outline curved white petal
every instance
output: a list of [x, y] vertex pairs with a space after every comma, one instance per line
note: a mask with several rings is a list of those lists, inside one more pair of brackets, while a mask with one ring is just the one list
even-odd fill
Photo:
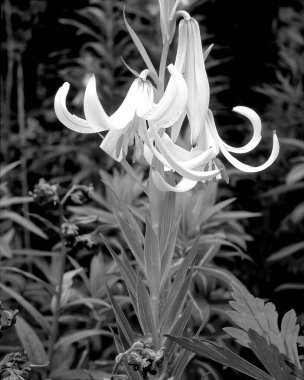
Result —
[[94, 133], [102, 131], [103, 129], [96, 130], [91, 127], [85, 119], [80, 118], [75, 115], [71, 114], [67, 109], [66, 104], [66, 99], [70, 86], [68, 82], [65, 82], [59, 89], [56, 94], [54, 102], [54, 107], [56, 115], [60, 122], [70, 129], [77, 132], [82, 133]]
[[99, 100], [97, 94], [95, 77], [93, 75], [87, 84], [84, 97], [84, 111], [86, 119], [93, 128], [97, 130], [117, 130], [125, 128], [130, 123], [134, 116], [137, 101], [137, 97], [139, 88], [138, 87], [142, 80], [138, 79], [134, 80], [123, 102], [117, 111], [110, 117], [106, 113]]
[[186, 116], [186, 110], [183, 111], [183, 112], [176, 122], [172, 125], [171, 130], [171, 138], [174, 143], [175, 143], [179, 136], [182, 125]]
[[[154, 156], [152, 151], [150, 149], [145, 143], [144, 146], [144, 157], [150, 166], [152, 165], [153, 159]], [[167, 165], [164, 165], [164, 171], [168, 171], [172, 170], [169, 166], [168, 162]]]
[[233, 108], [233, 111], [244, 116], [248, 118], [252, 124], [253, 128], [253, 135], [250, 141], [245, 145], [241, 147], [233, 147], [223, 142], [225, 147], [229, 152], [238, 153], [246, 153], [252, 150], [258, 145], [262, 138], [261, 133], [262, 127], [261, 120], [258, 114], [253, 110], [247, 107], [243, 106], [238, 106]]
[[153, 181], [158, 189], [165, 192], [171, 191], [176, 192], [186, 192], [192, 189], [196, 186], [197, 182], [198, 181], [193, 181], [186, 178], [182, 178], [180, 182], [175, 186], [168, 184], [162, 176], [156, 170], [152, 170], [151, 174]]
[[182, 162], [177, 161], [167, 149], [163, 146], [162, 141], [158, 134], [153, 125], [150, 126], [152, 133], [160, 152], [153, 146], [147, 132], [145, 128], [142, 129], [143, 133], [145, 136], [145, 141], [155, 156], [165, 165], [169, 165], [174, 171], [178, 172], [181, 176], [185, 177], [194, 181], [204, 181], [212, 178], [219, 174], [220, 170], [203, 171], [191, 170], [184, 167]]
[[208, 125], [213, 135], [217, 140], [220, 149], [222, 153], [225, 157], [233, 166], [242, 171], [246, 172], [250, 172], [252, 173], [261, 171], [269, 167], [276, 159], [279, 153], [279, 142], [275, 130], [273, 133], [273, 145], [271, 154], [267, 161], [263, 164], [259, 166], [255, 167], [245, 164], [241, 162], [230, 154], [226, 147], [224, 143], [219, 136], [214, 122], [213, 116], [211, 111], [209, 109], [208, 118]]
[[188, 92], [186, 83], [182, 75], [176, 67], [172, 63], [168, 67], [171, 77], [167, 86], [165, 92], [158, 104], [154, 103], [148, 107], [137, 107], [137, 115], [142, 118], [146, 120], [153, 121], [157, 127], [167, 128], [173, 125], [179, 118], [183, 112], [187, 101]]
[[124, 156], [122, 154], [121, 143], [119, 147], [118, 144], [126, 131], [123, 129], [119, 130], [110, 130], [105, 137], [100, 146], [100, 148], [113, 158], [115, 160], [120, 162]]
[[180, 147], [173, 143], [169, 136], [165, 132], [161, 138], [163, 145], [176, 159], [176, 160], [181, 162], [185, 168], [193, 169], [204, 165], [208, 163], [211, 159], [215, 157], [217, 153], [210, 147], [204, 151], [197, 149], [190, 151]]

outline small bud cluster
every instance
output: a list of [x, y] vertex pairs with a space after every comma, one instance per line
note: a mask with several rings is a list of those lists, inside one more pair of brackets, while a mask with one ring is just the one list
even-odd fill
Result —
[[31, 370], [31, 364], [25, 355], [19, 352], [15, 353], [11, 353], [6, 355], [0, 362], [0, 378], [3, 380], [23, 380], [27, 379]]
[[9, 310], [5, 310], [2, 305], [1, 300], [0, 302], [0, 339], [1, 337], [3, 332], [6, 330], [10, 329], [16, 322], [16, 316], [18, 312], [18, 310], [13, 310], [15, 311]]
[[44, 206], [57, 205], [59, 202], [59, 198], [57, 190], [58, 190], [58, 185], [54, 184], [52, 185], [47, 182], [42, 178], [37, 182], [39, 183], [35, 185], [34, 190], [33, 192], [30, 192], [30, 194], [33, 198], [34, 202], [38, 204], [40, 206]]
[[80, 185], [75, 188], [75, 191], [73, 191], [70, 197], [71, 201], [75, 204], [80, 205], [82, 205], [86, 203], [91, 199], [92, 195], [94, 189], [92, 184], [88, 186]]
[[132, 347], [125, 352], [120, 354], [116, 358], [116, 363], [118, 364], [125, 357], [129, 366], [133, 367], [134, 371], [139, 371], [143, 378], [143, 379], [147, 379], [149, 374], [155, 376], [162, 365], [164, 360], [164, 349], [162, 348], [155, 350], [151, 346], [152, 341], [150, 338], [145, 341], [136, 341], [132, 346]]

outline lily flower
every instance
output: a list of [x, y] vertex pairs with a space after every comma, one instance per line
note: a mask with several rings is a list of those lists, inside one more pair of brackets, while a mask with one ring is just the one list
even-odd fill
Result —
[[84, 109], [85, 119], [80, 118], [70, 113], [67, 109], [66, 102], [69, 86], [67, 82], [59, 89], [55, 97], [55, 112], [59, 120], [66, 126], [74, 131], [82, 133], [97, 133], [105, 131], [109, 131], [108, 135], [104, 139], [100, 147], [115, 159], [120, 161], [127, 148], [133, 141], [136, 135], [138, 127], [142, 120], [148, 120], [154, 123], [158, 127], [166, 128], [172, 126], [179, 118], [185, 108], [187, 97], [187, 87], [182, 75], [174, 65], [170, 64], [167, 68], [171, 75], [168, 85], [162, 97], [157, 104], [154, 101], [154, 88], [151, 83], [147, 78], [150, 70], [145, 70], [133, 82], [123, 102], [116, 112], [110, 116], [107, 115], [98, 98], [96, 87], [96, 81], [93, 75], [86, 86], [84, 98]]
[[[220, 151], [231, 164], [239, 170], [252, 173], [261, 171], [269, 167], [276, 159], [279, 153], [279, 143], [275, 131], [273, 134], [273, 144], [272, 151], [269, 158], [262, 165], [254, 167], [243, 163], [232, 156], [230, 152], [237, 154], [243, 154], [251, 151], [258, 145], [261, 139], [261, 131], [262, 127], [261, 120], [257, 113], [248, 107], [238, 106], [232, 110], [248, 118], [251, 122], [253, 129], [253, 133], [249, 142], [245, 145], [241, 147], [233, 147], [225, 143], [218, 134], [212, 112], [208, 110], [205, 126], [198, 138], [198, 145], [189, 152], [175, 144], [166, 133], [161, 138], [151, 124], [150, 129], [150, 140], [147, 144], [150, 150], [164, 166], [165, 173], [171, 170], [176, 172], [182, 177], [179, 183], [176, 185], [170, 183], [159, 173], [155, 170], [152, 171], [152, 179], [159, 190], [164, 191], [184, 192], [190, 190], [199, 182], [207, 182], [211, 180], [220, 180], [223, 176], [221, 170], [223, 166], [216, 157]], [[151, 164], [152, 160], [149, 154], [145, 154], [146, 160]], [[144, 140], [145, 144], [149, 137], [147, 131]], [[155, 148], [151, 142], [151, 138], [155, 143]]]
[[177, 51], [175, 64], [178, 69], [184, 73], [185, 80], [187, 84], [188, 94], [188, 98], [186, 107], [186, 111], [191, 131], [191, 143], [193, 146], [197, 144], [201, 129], [204, 127], [209, 105], [210, 92], [208, 79], [205, 67], [199, 27], [197, 21], [185, 12], [183, 13], [190, 17], [185, 17], [180, 21], [179, 26], [178, 46]]

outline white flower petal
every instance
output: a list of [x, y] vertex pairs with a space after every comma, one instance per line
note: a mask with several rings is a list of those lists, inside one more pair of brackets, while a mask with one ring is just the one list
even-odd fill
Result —
[[[154, 155], [153, 154], [149, 147], [145, 144], [144, 145], [144, 157], [146, 161], [147, 161], [150, 166], [152, 165]], [[172, 170], [169, 166], [168, 162], [167, 165], [164, 165], [164, 171], [168, 171]]]
[[125, 128], [131, 121], [134, 117], [137, 99], [137, 94], [139, 83], [141, 83], [141, 79], [136, 79], [132, 84], [123, 102], [117, 111], [110, 117], [105, 112], [97, 96], [96, 83], [95, 77], [93, 75], [87, 84], [84, 99], [84, 111], [86, 119], [93, 128], [97, 130], [117, 130]]
[[199, 149], [196, 149], [189, 151], [174, 144], [168, 135], [165, 132], [161, 138], [163, 144], [166, 149], [172, 153], [176, 160], [181, 162], [185, 168], [193, 169], [202, 166], [206, 164], [213, 158], [217, 155], [218, 151], [214, 151], [211, 146], [207, 150], [203, 151]]
[[267, 161], [263, 164], [259, 166], [255, 167], [242, 163], [230, 154], [226, 148], [225, 148], [224, 144], [220, 143], [220, 149], [223, 154], [226, 158], [233, 166], [242, 171], [252, 173], [259, 172], [267, 168], [275, 161], [278, 156], [279, 152], [279, 142], [277, 136], [275, 132], [273, 132], [273, 145], [271, 154]]
[[186, 178], [182, 178], [180, 182], [175, 186], [173, 186], [167, 183], [161, 175], [156, 170], [152, 170], [151, 174], [153, 181], [158, 189], [165, 192], [171, 191], [176, 192], [184, 192], [188, 191], [192, 189], [196, 186], [197, 182], [198, 181], [193, 181]]
[[153, 103], [149, 108], [139, 107], [137, 108], [137, 112], [138, 116], [146, 120], [153, 121], [156, 126], [159, 127], [166, 128], [172, 126], [179, 118], [183, 112], [186, 104], [188, 92], [186, 83], [182, 75], [179, 71], [174, 65], [170, 64], [168, 67], [171, 77], [167, 86], [165, 92], [158, 104]]
[[208, 79], [205, 67], [199, 26], [195, 19], [191, 18], [190, 19], [181, 21], [179, 27], [179, 35], [178, 46], [175, 65], [184, 73], [184, 75], [188, 90], [188, 97], [186, 109], [191, 131], [191, 141], [192, 145], [196, 145], [198, 141], [201, 131], [204, 127], [209, 104], [210, 92]]
[[175, 143], [179, 136], [182, 125], [186, 116], [186, 109], [181, 115], [177, 121], [172, 125], [171, 130], [171, 138], [174, 143]]
[[70, 87], [69, 83], [65, 82], [59, 89], [56, 94], [54, 102], [54, 107], [57, 118], [67, 127], [72, 130], [81, 133], [94, 133], [102, 131], [103, 129], [96, 130], [91, 127], [85, 119], [80, 118], [75, 115], [71, 114], [67, 109], [66, 104], [66, 98]]
[[241, 147], [233, 147], [225, 143], [224, 144], [225, 148], [230, 152], [237, 153], [246, 153], [252, 150], [258, 145], [262, 138], [261, 133], [262, 127], [261, 120], [258, 114], [253, 110], [247, 107], [242, 106], [238, 106], [233, 108], [233, 111], [238, 113], [248, 118], [252, 124], [253, 128], [253, 135], [250, 141], [245, 145]]
[[[245, 164], [241, 162], [237, 159], [231, 155], [226, 147], [226, 145], [221, 139], [218, 134], [215, 124], [213, 116], [211, 111], [209, 109], [206, 125], [208, 124], [208, 128], [214, 137], [217, 141], [220, 149], [222, 153], [231, 164], [241, 171], [250, 172], [252, 173], [261, 171], [269, 167], [276, 159], [279, 153], [279, 142], [275, 130], [273, 133], [273, 145], [271, 154], [267, 161], [263, 164], [259, 166], [255, 167]], [[253, 111], [250, 116], [251, 118], [254, 116], [255, 112]], [[247, 110], [244, 111], [249, 114]], [[256, 143], [254, 142], [251, 144], [253, 145]], [[242, 112], [245, 110], [241, 110]]]
[[100, 146], [100, 148], [113, 158], [113, 159], [117, 161], [121, 161], [123, 157], [122, 153], [122, 149], [117, 147], [117, 145], [121, 138], [124, 134], [126, 131], [123, 129], [119, 130], [110, 130], [105, 137]]
[[163, 146], [162, 141], [158, 134], [153, 125], [150, 126], [153, 137], [155, 139], [158, 149], [159, 147], [160, 152], [155, 148], [151, 142], [147, 132], [145, 128], [142, 129], [143, 133], [145, 136], [145, 141], [150, 149], [151, 149], [153, 153], [164, 165], [168, 164], [174, 171], [178, 172], [181, 176], [185, 177], [194, 181], [204, 181], [212, 178], [219, 174], [220, 170], [202, 171], [198, 171], [192, 170], [185, 168], [181, 162], [177, 161], [167, 149]]

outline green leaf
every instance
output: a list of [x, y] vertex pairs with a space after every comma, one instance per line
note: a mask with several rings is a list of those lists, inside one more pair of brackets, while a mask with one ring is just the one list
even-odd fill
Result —
[[138, 272], [137, 279], [136, 295], [137, 301], [138, 317], [144, 334], [147, 335], [151, 334], [152, 336], [155, 332], [155, 326], [153, 317], [154, 313], [152, 307], [150, 296]]
[[228, 206], [229, 204], [233, 203], [236, 199], [237, 198], [233, 198], [220, 202], [213, 206], [209, 208], [204, 212], [202, 214], [200, 218], [199, 223], [200, 225], [204, 223], [211, 217], [216, 214], [224, 208]]
[[162, 272], [161, 283], [160, 288], [162, 288], [163, 284], [167, 281], [169, 272], [172, 264], [172, 261], [176, 244], [177, 237], [179, 230], [180, 220], [180, 216], [176, 221], [175, 223], [168, 234], [168, 240], [166, 245], [163, 251], [163, 254], [161, 262], [161, 274]]
[[111, 376], [107, 373], [105, 372], [104, 371], [102, 379], [101, 377], [97, 378], [92, 376], [91, 372], [81, 369], [75, 369], [71, 370], [63, 370], [55, 371], [51, 373], [51, 379], [54, 380], [82, 380], [91, 380], [104, 379], [108, 376]]
[[[185, 328], [187, 323], [191, 316], [193, 308], [193, 304], [192, 301], [189, 301], [186, 307], [179, 318], [176, 321], [172, 328], [169, 332], [169, 334], [174, 336], [178, 336], [182, 334]], [[174, 341], [167, 338], [166, 338], [163, 343], [162, 345], [164, 346], [166, 351], [166, 355], [169, 361], [174, 353], [174, 349], [176, 345]]]
[[164, 317], [162, 318], [161, 333], [165, 334], [169, 332], [171, 327], [175, 322], [179, 315], [183, 307], [186, 300], [187, 295], [192, 279], [193, 274], [193, 270], [190, 271], [183, 282], [182, 286], [180, 287], [179, 291], [168, 306], [167, 310], [165, 309]]
[[20, 161], [16, 161], [7, 165], [3, 167], [0, 167], [0, 178], [2, 178], [4, 176], [9, 172], [19, 165], [20, 165], [21, 161], [19, 160]]
[[261, 299], [253, 297], [245, 287], [240, 288], [233, 283], [234, 292], [232, 294], [233, 300], [229, 302], [234, 311], [226, 312], [240, 329], [233, 329], [229, 328], [224, 330], [237, 340], [241, 344], [249, 348], [251, 343], [249, 334], [249, 330], [255, 331], [259, 336], [263, 336], [269, 344], [275, 345], [280, 353], [287, 356], [289, 361], [295, 365], [300, 369], [301, 367], [297, 350], [297, 340], [299, 331], [299, 327], [296, 323], [296, 317], [295, 312], [291, 310], [285, 314], [282, 320], [280, 333], [278, 325], [278, 315], [274, 305], [270, 302], [266, 303]]
[[55, 294], [56, 293], [54, 287], [49, 284], [45, 282], [36, 276], [30, 273], [17, 268], [2, 266], [4, 267], [0, 267], [0, 271], [9, 271], [13, 272], [18, 273], [26, 277], [38, 282], [44, 286], [51, 294]]
[[81, 331], [70, 334], [63, 337], [58, 340], [55, 345], [55, 349], [57, 349], [61, 346], [68, 345], [72, 344], [81, 340], [90, 338], [96, 336], [100, 335], [107, 336], [113, 336], [108, 331], [101, 329], [88, 329], [90, 330]]
[[146, 64], [148, 68], [153, 76], [153, 80], [156, 80], [156, 82], [159, 82], [158, 78], [157, 73], [147, 53], [142, 43], [139, 38], [131, 27], [127, 21], [125, 14], [125, 10], [124, 8], [123, 14], [124, 20], [128, 31], [141, 56]]
[[303, 378], [303, 373], [300, 368], [297, 368], [294, 363], [290, 362], [289, 358], [285, 355], [279, 352], [278, 347], [268, 342], [266, 338], [259, 335], [255, 330], [249, 330], [248, 333], [250, 341], [249, 346], [271, 375], [277, 380], [299, 380]]
[[174, 223], [176, 194], [173, 192], [166, 192], [163, 200], [162, 207], [162, 212], [160, 217], [159, 240], [159, 246], [162, 257], [163, 256], [167, 245], [170, 238], [172, 227]]
[[218, 267], [214, 265], [207, 265], [205, 266], [195, 266], [195, 269], [199, 271], [205, 275], [208, 276], [218, 279], [218, 280], [226, 285], [231, 289], [232, 289], [232, 284], [234, 283], [238, 285], [238, 287], [243, 288], [245, 289], [244, 285], [228, 270]]
[[38, 227], [32, 222], [30, 220], [23, 217], [15, 212], [5, 210], [7, 211], [1, 211], [0, 218], [1, 219], [9, 219], [25, 228], [26, 229], [40, 237], [47, 240], [48, 238], [46, 234]]
[[0, 201], [0, 208], [3, 207], [8, 207], [12, 205], [26, 203], [32, 202], [33, 200], [33, 198], [31, 197], [8, 197], [4, 198], [4, 196]]
[[132, 293], [135, 297], [136, 293], [136, 275], [129, 261], [124, 252], [122, 252], [122, 256], [126, 259], [122, 261], [119, 256], [115, 253], [109, 244], [106, 238], [102, 236], [106, 246], [110, 252], [117, 265], [130, 293]]
[[105, 287], [105, 265], [104, 261], [103, 256], [100, 252], [98, 255], [93, 256], [93, 257], [90, 264], [90, 275], [89, 280], [90, 284], [90, 288], [92, 296], [97, 298], [98, 297], [102, 295], [103, 290]]
[[266, 262], [270, 263], [279, 261], [288, 257], [304, 248], [304, 242], [299, 242], [286, 246], [288, 247], [284, 247], [278, 251], [269, 256], [266, 260]]
[[15, 326], [16, 331], [17, 335], [20, 340], [25, 351], [31, 363], [39, 365], [47, 365], [48, 359], [42, 343], [36, 333], [32, 328], [21, 316], [17, 316], [17, 320]]
[[107, 289], [107, 293], [114, 311], [117, 323], [123, 333], [125, 338], [130, 346], [134, 343], [135, 337], [132, 329], [129, 323], [122, 310], [118, 304], [108, 288]]
[[190, 351], [186, 350], [182, 350], [177, 356], [173, 363], [168, 372], [168, 377], [172, 378], [175, 380], [179, 380], [181, 377], [185, 368], [190, 361], [193, 357], [194, 356]]
[[26, 300], [25, 301], [24, 297], [19, 294], [14, 290], [11, 288], [9, 288], [3, 284], [0, 283], [0, 288], [6, 293], [13, 298], [30, 314], [31, 314], [35, 321], [40, 324], [40, 325], [47, 334], [49, 334], [51, 330], [51, 327], [44, 316]]
[[144, 250], [145, 268], [145, 273], [148, 283], [150, 291], [151, 297], [158, 297], [159, 292], [160, 280], [161, 263], [160, 262], [160, 253], [158, 240], [155, 232], [152, 226], [148, 220], [146, 220], [146, 229]]
[[273, 378], [263, 371], [256, 367], [233, 352], [226, 347], [222, 347], [213, 342], [204, 339], [200, 340], [201, 339], [193, 338], [189, 339], [181, 337], [176, 337], [169, 335], [167, 336], [177, 343], [182, 347], [187, 349], [197, 354], [217, 362], [225, 366], [227, 366], [247, 375], [257, 380], [273, 380]]
[[169, 312], [170, 306], [174, 301], [178, 295], [183, 286], [186, 275], [196, 256], [197, 252], [198, 242], [197, 238], [191, 249], [184, 259], [180, 265], [173, 282], [171, 288], [162, 308], [164, 310], [164, 314], [162, 311], [162, 322], [166, 316]]

